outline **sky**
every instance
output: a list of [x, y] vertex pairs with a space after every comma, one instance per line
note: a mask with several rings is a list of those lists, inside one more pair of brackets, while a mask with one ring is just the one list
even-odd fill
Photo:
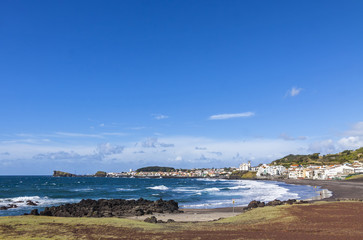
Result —
[[357, 1], [187, 1], [91, 1], [38, 1], [2, 0], [0, 4], [0, 175], [50, 175], [54, 169], [80, 174], [93, 173], [98, 170], [117, 172], [153, 165], [183, 168], [236, 166], [250, 160], [252, 164], [267, 163], [289, 154], [331, 153], [363, 147], [363, 27], [363, 1]]

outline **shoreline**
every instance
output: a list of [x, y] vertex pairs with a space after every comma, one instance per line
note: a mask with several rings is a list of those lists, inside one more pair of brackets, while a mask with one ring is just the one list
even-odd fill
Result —
[[[285, 179], [267, 180], [263, 179], [263, 181], [276, 181], [283, 182], [287, 184], [301, 185], [318, 186], [322, 188], [317, 191], [323, 193], [310, 199], [304, 199], [312, 203], [319, 201], [331, 201], [350, 200], [363, 201], [363, 181], [348, 181], [326, 180], [328, 181], [320, 180], [311, 180], [289, 179]], [[234, 208], [232, 207], [213, 208], [205, 209], [200, 209], [184, 208], [180, 209], [185, 213], [169, 214], [157, 213], [152, 215], [144, 216], [137, 216], [127, 217], [128, 219], [143, 220], [147, 217], [154, 216], [159, 220], [167, 221], [168, 219], [172, 219], [177, 222], [197, 222], [214, 221], [225, 218], [236, 216], [245, 212], [243, 209], [246, 206], [239, 206]], [[253, 181], [258, 179], [249, 179]]]
[[[319, 199], [322, 200], [328, 201], [345, 200], [363, 200], [363, 181], [358, 181], [336, 180], [318, 180], [296, 179], [278, 179], [277, 181], [283, 182], [287, 184], [304, 185], [315, 186], [319, 186], [322, 190], [326, 189], [331, 192], [331, 196], [325, 198]], [[313, 199], [313, 201], [319, 201], [317, 199]]]

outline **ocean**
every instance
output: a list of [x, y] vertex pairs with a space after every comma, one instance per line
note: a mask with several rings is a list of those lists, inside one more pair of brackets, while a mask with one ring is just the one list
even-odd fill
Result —
[[[293, 199], [308, 199], [318, 195], [320, 189], [312, 186], [292, 185], [281, 182], [268, 181], [241, 180], [170, 178], [154, 178], [150, 179], [146, 178], [101, 178], [85, 177], [63, 178], [48, 176], [0, 176], [0, 206], [5, 206], [9, 204], [15, 204], [19, 207], [6, 210], [0, 210], [0, 216], [22, 215], [29, 212], [36, 207], [41, 211], [45, 207], [50, 206], [78, 202], [83, 199], [114, 199], [118, 198], [127, 199], [137, 199], [142, 198], [150, 200], [156, 200], [161, 198], [165, 200], [176, 200], [181, 208], [208, 208], [231, 207], [235, 201], [235, 206], [244, 206], [253, 200], [258, 200], [267, 202], [276, 199], [282, 200]], [[25, 204], [27, 200], [37, 202], [39, 206], [29, 206]]]

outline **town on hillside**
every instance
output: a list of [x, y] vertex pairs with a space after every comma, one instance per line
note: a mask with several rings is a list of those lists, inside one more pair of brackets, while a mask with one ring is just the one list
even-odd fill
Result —
[[129, 172], [113, 173], [107, 173], [107, 177], [148, 177], [153, 178], [157, 177], [162, 178], [175, 178], [179, 177], [190, 178], [215, 178], [238, 179], [274, 179], [278, 178], [301, 179], [324, 180], [340, 180], [355, 175], [363, 174], [363, 163], [355, 160], [352, 164], [348, 163], [333, 165], [324, 165], [320, 166], [312, 165], [305, 166], [294, 164], [287, 168], [281, 165], [275, 165], [263, 164], [257, 167], [252, 167], [250, 163], [243, 163], [237, 168], [233, 167], [229, 168], [216, 168], [194, 169], [175, 169], [168, 171], [136, 171], [130, 170]]
[[260, 164], [256, 167], [251, 166], [251, 161], [242, 164], [238, 167], [212, 168], [177, 169], [170, 167], [151, 166], [125, 172], [118, 173], [112, 172], [107, 173], [99, 170], [95, 175], [79, 175], [58, 171], [54, 171], [53, 177], [112, 177], [149, 178], [212, 178], [235, 179], [300, 179], [323, 180], [340, 180], [350, 178], [358, 178], [363, 177], [363, 147], [356, 150], [346, 150], [340, 153], [320, 156], [320, 154], [316, 153], [308, 155], [290, 155], [274, 161], [269, 164]]

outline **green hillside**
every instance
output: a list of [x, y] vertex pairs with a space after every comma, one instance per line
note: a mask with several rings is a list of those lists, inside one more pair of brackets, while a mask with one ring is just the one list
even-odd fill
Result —
[[329, 154], [321, 156], [319, 153], [316, 153], [308, 155], [294, 155], [290, 154], [280, 159], [274, 161], [269, 165], [282, 165], [287, 167], [293, 164], [303, 165], [304, 166], [312, 164], [313, 165], [326, 165], [341, 164], [346, 162], [351, 163], [355, 160], [363, 161], [363, 147], [356, 150], [346, 150], [342, 152], [334, 154]]
[[150, 167], [145, 167], [137, 169], [136, 172], [170, 172], [175, 171], [175, 169], [171, 167], [167, 167], [153, 166], [148, 166]]

